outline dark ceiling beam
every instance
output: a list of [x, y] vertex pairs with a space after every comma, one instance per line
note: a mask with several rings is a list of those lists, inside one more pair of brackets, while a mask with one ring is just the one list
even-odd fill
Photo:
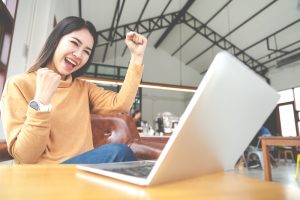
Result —
[[176, 17], [167, 29], [162, 35], [159, 39], [155, 44], [154, 47], [157, 48], [163, 41], [175, 26], [175, 25], [179, 23], [181, 19], [185, 14], [190, 7], [195, 1], [196, 0], [189, 0], [180, 11]]
[[[242, 50], [220, 35], [211, 29], [192, 15], [188, 13], [187, 12], [183, 22], [188, 26], [196, 31], [197, 31], [197, 33], [201, 35], [210, 41], [215, 45], [222, 49], [229, 51], [231, 51], [231, 53], [235, 55], [240, 52], [239, 56], [235, 56], [253, 70], [265, 78], [265, 74], [266, 74], [268, 69], [252, 57], [246, 53], [244, 52], [240, 53]], [[186, 65], [190, 64], [190, 63], [197, 58], [193, 57], [195, 58], [186, 63]], [[203, 27], [200, 30], [199, 27]]]
[[[160, 18], [157, 18], [155, 22], [154, 23], [150, 23], [150, 25], [152, 24], [153, 26], [157, 26], [160, 19], [161, 18], [162, 18], [167, 9], [172, 1], [173, 0], [169, 0], [167, 4], [165, 6], [160, 16]], [[146, 3], [142, 12], [140, 15], [139, 20], [134, 24], [136, 24], [134, 30], [139, 28], [138, 24], [140, 23], [142, 16], [147, 5], [149, 1], [149, 0]], [[152, 31], [150, 27], [150, 31], [149, 31], [147, 36], [146, 36], [147, 38], [151, 35]], [[123, 57], [127, 48], [126, 46], [123, 51], [122, 55]], [[119, 20], [117, 20], [117, 25], [115, 30], [118, 28]], [[116, 30], [115, 32], [114, 30], [114, 34], [113, 38], [115, 38]], [[121, 7], [121, 11], [123, 8], [123, 3]], [[115, 42], [116, 41], [112, 40], [111, 43]], [[99, 45], [97, 46], [103, 46], [101, 45], [103, 44]], [[123, 2], [124, 4], [125, 0]], [[144, 26], [143, 27], [144, 29]]]
[[283, 31], [287, 29], [300, 22], [300, 19], [298, 19], [296, 20], [282, 28], [273, 33], [269, 35], [254, 43], [242, 50], [242, 52], [244, 52], [257, 45], [263, 42], [264, 42], [270, 38], [273, 37]]
[[226, 2], [214, 15], [210, 17], [210, 19], [204, 24], [206, 25], [212, 21], [218, 14], [232, 2], [232, 0], [230, 0]]
[[[169, 6], [172, 1], [173, 0], [169, 0], [165, 7], [164, 8], [161, 14], [161, 16], [164, 14], [166, 10]], [[123, 57], [127, 48], [127, 46], [123, 49], [125, 50], [123, 51], [122, 55]], [[146, 37], [149, 38], [152, 32], [151, 30], [147, 35]], [[158, 23], [159, 19], [157, 19], [155, 23], [156, 25]]]
[[[214, 31], [201, 22], [193, 16], [187, 13], [179, 23], [184, 23], [191, 28], [195, 30], [199, 34], [207, 38], [212, 42], [216, 43], [216, 45], [223, 49], [230, 51], [235, 55], [239, 54], [239, 56], [235, 56], [247, 65], [256, 72], [265, 77], [264, 75], [267, 71], [267, 67], [263, 66], [253, 58], [234, 45], [225, 39], [221, 42], [217, 43], [215, 42], [218, 41], [223, 37]], [[166, 28], [171, 24], [178, 14], [178, 12], [173, 12], [160, 16], [142, 20], [138, 23], [136, 22], [123, 25], [116, 28], [116, 35], [113, 39], [113, 43], [125, 39], [127, 31], [133, 31], [134, 27], [139, 26], [140, 34], [150, 33], [151, 32], [165, 28]], [[109, 33], [110, 29], [106, 29], [97, 32], [104, 41], [109, 41]], [[203, 27], [200, 30], [199, 27]]]
[[[165, 12], [169, 6], [172, 1], [173, 0], [169, 0], [167, 4], [165, 6], [163, 10], [160, 15], [162, 17], [165, 13]], [[147, 38], [149, 38], [152, 33], [152, 31], [151, 31], [147, 34]], [[158, 23], [159, 19], [158, 20], [157, 18], [156, 23]]]
[[186, 41], [181, 44], [171, 55], [173, 56], [179, 51], [190, 41], [197, 35], [197, 32], [193, 33], [187, 40], [186, 38]]
[[276, 2], [277, 1], [279, 0], [274, 0], [268, 4], [261, 9], [255, 13], [250, 17], [243, 22], [239, 25], [229, 32], [224, 36], [220, 38], [221, 39], [215, 42], [217, 43], [214, 43], [201, 52], [196, 56], [191, 59], [191, 60], [187, 62], [190, 63], [192, 62], [205, 53], [217, 44], [218, 43], [223, 41], [221, 40], [225, 40], [226, 36], [227, 37], [236, 31], [247, 23], [261, 13]]
[[280, 51], [282, 50], [278, 49], [276, 39], [276, 37], [274, 37], [275, 39], [275, 43], [276, 49], [275, 49], [271, 47], [269, 39], [270, 39], [269, 37], [266, 41], [267, 45], [267, 49], [268, 51], [272, 51], [277, 53], [278, 52], [282, 52]]
[[264, 65], [278, 59], [293, 53], [300, 50], [300, 47], [297, 48], [292, 50], [288, 52], [282, 53], [280, 54], [282, 55], [277, 55], [275, 58], [269, 59], [261, 64], [265, 64]]
[[[203, 36], [221, 48], [232, 52], [239, 59], [247, 65], [253, 70], [259, 74], [266, 78], [264, 75], [266, 74], [268, 69], [245, 52], [241, 52], [241, 49], [240, 49], [225, 39], [221, 41], [223, 42], [215, 43], [223, 37], [218, 34], [190, 14], [186, 13], [180, 23], [184, 23], [188, 26], [193, 29], [199, 34]], [[178, 14], [178, 12], [171, 13], [160, 16], [142, 20], [138, 23], [136, 22], [123, 25], [116, 28], [116, 37], [112, 39], [114, 43], [115, 42], [122, 40], [126, 37], [126, 33], [133, 30], [137, 26], [138, 26], [141, 34], [149, 33], [160, 29], [167, 28], [171, 24]], [[104, 41], [109, 41], [109, 33], [110, 29], [105, 29], [107, 30], [98, 31], [99, 36], [103, 38]], [[200, 30], [199, 27], [203, 27]]]
[[[260, 60], [267, 57], [268, 59], [268, 60], [263, 62], [262, 64], [264, 65], [269, 63], [280, 58], [284, 56], [286, 56], [298, 50], [297, 48], [292, 50], [288, 50], [287, 48], [292, 46], [298, 43], [298, 41], [294, 42], [281, 48], [272, 50], [273, 52], [257, 59]], [[264, 38], [258, 41], [244, 49], [239, 53], [235, 55], [238, 56], [239, 56], [239, 54], [248, 50], [254, 47], [259, 44], [265, 42], [267, 45], [267, 49], [268, 47], [268, 42], [273, 36], [276, 40], [276, 35], [295, 25], [300, 22], [300, 19], [298, 19], [280, 29]], [[275, 57], [272, 58], [273, 54]]]
[[142, 10], [138, 18], [136, 25], [134, 29], [135, 30], [140, 31], [138, 29], [138, 25], [137, 25], [141, 20], [146, 8], [147, 8], [147, 6], [149, 2], [149, 0], [147, 0], [144, 5]]
[[[112, 35], [114, 30], [114, 26], [116, 18], [117, 17], [120, 4], [120, 0], [118, 0], [116, 4], [115, 10], [114, 13], [113, 19], [111, 23], [111, 28], [109, 29], [109, 33], [108, 40], [111, 41], [113, 40]], [[103, 55], [102, 62], [104, 63], [106, 58], [108, 47], [108, 42], [105, 47], [104, 53]]]
[[[119, 25], [119, 22], [124, 8], [125, 2], [125, 0], [123, 0], [122, 3], [120, 10], [118, 13], [117, 20], [116, 21], [116, 25], [114, 29], [113, 34], [111, 38], [112, 38], [114, 38], [115, 36], [116, 31], [115, 31]], [[111, 39], [111, 41], [110, 45], [112, 46], [113, 40]]]
[[267, 60], [273, 59], [273, 58], [277, 59], [278, 57], [278, 53], [281, 54], [286, 54], [284, 55], [288, 54], [293, 53], [295, 49], [291, 50], [290, 48], [293, 46], [297, 46], [295, 45], [300, 44], [300, 40], [298, 40], [296, 41], [291, 43], [281, 48], [266, 55], [259, 57], [257, 60], [264, 62]]
[[[165, 12], [169, 6], [172, 1], [173, 0], [169, 0], [167, 4], [165, 6], [160, 16], [163, 16]], [[148, 33], [146, 37], [147, 38], [149, 38], [152, 33], [152, 31], [148, 32]], [[122, 54], [123, 57], [125, 53], [125, 51], [127, 48], [126, 46]], [[157, 24], [159, 20], [158, 18], [154, 24]]]
[[[230, 0], [226, 2], [213, 16], [211, 16], [205, 24], [206, 25], [214, 19], [220, 12], [232, 2], [232, 0]], [[197, 35], [197, 32], [194, 33], [183, 43], [171, 54], [173, 56], [189, 42], [193, 38]], [[202, 28], [201, 26], [200, 29]]]
[[[139, 22], [140, 22], [142, 17], [149, 2], [149, 0], [147, 0], [144, 5], [142, 11], [139, 16], [138, 21], [137, 19], [137, 23]], [[127, 44], [124, 48], [123, 53], [122, 51], [122, 55], [123, 57], [127, 49]], [[138, 28], [137, 24], [136, 25], [134, 29], [134, 31], [140, 32], [139, 31], [137, 28]]]
[[78, 7], [79, 17], [82, 17], [82, 0], [78, 0]]
[[[130, 31], [133, 31], [135, 27], [139, 27], [136, 29], [138, 29], [140, 34], [144, 34], [148, 33], [165, 28], [167, 28], [171, 24], [178, 14], [178, 12], [174, 12], [170, 13], [151, 18], [145, 19], [138, 22], [135, 22], [122, 25], [118, 26], [115, 30], [116, 35], [115, 36], [111, 41], [116, 42], [122, 40], [126, 38], [126, 33]], [[103, 41], [104, 39], [104, 43], [109, 41], [110, 43], [109, 37], [110, 29], [111, 28], [103, 30], [97, 32], [99, 36]]]
[[274, 0], [268, 4], [261, 9], [255, 13], [250, 17], [239, 25], [232, 30], [224, 36], [224, 38], [228, 37], [230, 35], [235, 32], [235, 31], [239, 29], [254, 18], [260, 14], [276, 2], [279, 0]]

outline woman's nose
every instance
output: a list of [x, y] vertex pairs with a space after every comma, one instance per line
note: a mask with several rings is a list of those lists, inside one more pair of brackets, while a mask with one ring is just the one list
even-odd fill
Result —
[[81, 59], [82, 55], [82, 51], [78, 50], [76, 52], [75, 50], [72, 54], [76, 57]]

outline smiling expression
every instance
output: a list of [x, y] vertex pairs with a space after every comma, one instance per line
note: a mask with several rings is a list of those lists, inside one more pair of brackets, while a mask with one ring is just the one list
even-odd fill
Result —
[[65, 79], [66, 76], [76, 71], [86, 64], [89, 59], [92, 49], [94, 42], [93, 38], [90, 32], [86, 29], [80, 29], [80, 30], [72, 32], [63, 36], [59, 42], [54, 53], [52, 61], [47, 65], [49, 69], [53, 70], [62, 76], [62, 79]]

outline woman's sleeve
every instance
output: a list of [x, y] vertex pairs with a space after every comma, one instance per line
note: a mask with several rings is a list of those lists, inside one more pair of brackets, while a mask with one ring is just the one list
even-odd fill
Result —
[[135, 99], [139, 84], [140, 84], [143, 70], [145, 65], [135, 65], [133, 64], [128, 67], [127, 73], [125, 78], [124, 83], [121, 89], [118, 93], [108, 90], [104, 90], [103, 88], [99, 88], [92, 84], [91, 85], [89, 91], [89, 96], [91, 108], [91, 112], [94, 113], [104, 114], [111, 113], [129, 112], [130, 109]]
[[26, 100], [22, 92], [18, 86], [13, 80], [7, 82], [4, 89], [1, 101], [1, 116], [4, 129], [8, 146], [8, 151], [18, 162], [23, 163], [36, 163], [46, 148], [47, 143], [49, 139], [50, 131], [50, 112], [38, 112], [28, 106], [28, 100]]

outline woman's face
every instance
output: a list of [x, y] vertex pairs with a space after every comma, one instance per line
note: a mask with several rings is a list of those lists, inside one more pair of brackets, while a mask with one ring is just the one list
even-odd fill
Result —
[[72, 32], [62, 37], [57, 46], [51, 63], [47, 67], [53, 70], [61, 75], [63, 80], [68, 75], [76, 71], [86, 64], [90, 56], [94, 42], [93, 38], [90, 32], [86, 29], [80, 29], [80, 30]]

